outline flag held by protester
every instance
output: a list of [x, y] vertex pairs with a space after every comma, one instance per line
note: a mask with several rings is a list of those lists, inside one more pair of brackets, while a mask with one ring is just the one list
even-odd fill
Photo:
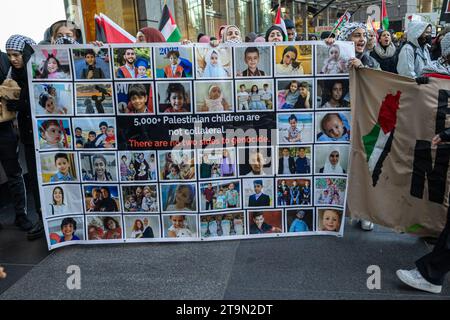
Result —
[[182, 36], [181, 32], [176, 23], [166, 3], [163, 8], [161, 19], [159, 25], [159, 30], [163, 35], [167, 42], [178, 42], [181, 40]]
[[136, 43], [136, 38], [130, 34], [125, 30], [104, 14], [100, 13], [100, 15], [95, 15], [96, 36], [96, 40], [101, 41], [107, 43]]

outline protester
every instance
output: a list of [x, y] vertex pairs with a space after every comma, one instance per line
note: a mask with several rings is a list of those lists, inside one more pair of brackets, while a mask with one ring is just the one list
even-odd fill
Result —
[[254, 32], [250, 32], [245, 38], [245, 42], [255, 42], [255, 39], [258, 37], [256, 33]]
[[288, 39], [288, 41], [296, 41], [296, 38], [297, 34], [295, 28], [295, 26], [292, 20], [288, 19], [284, 19], [284, 21], [286, 28]]
[[441, 47], [441, 41], [444, 36], [450, 31], [450, 24], [446, 24], [433, 41], [431, 46], [430, 53], [430, 54], [432, 61], [436, 60], [440, 58], [442, 54]]
[[144, 40], [146, 40], [142, 42], [149, 43], [157, 43], [166, 42], [165, 38], [159, 30], [151, 27], [145, 27], [139, 30], [140, 34], [140, 41]]
[[372, 52], [377, 42], [377, 36], [374, 30], [372, 29], [368, 29], [367, 31], [368, 39], [367, 43], [366, 48], [367, 51]]
[[392, 36], [389, 30], [380, 30], [378, 33], [379, 37], [374, 49], [370, 54], [380, 65], [381, 69], [385, 71], [393, 73], [397, 73], [397, 65], [398, 53], [396, 48], [392, 41]]
[[239, 29], [239, 28], [234, 25], [227, 25], [224, 29], [222, 40], [221, 42], [224, 43], [241, 43], [242, 41], [241, 33]]
[[285, 38], [286, 40], [286, 35], [281, 27], [280, 27], [276, 25], [272, 25], [267, 31], [265, 35], [265, 41], [268, 42], [279, 42], [284, 41]]
[[[438, 60], [430, 62], [430, 64], [426, 65], [423, 69], [423, 73], [424, 75], [432, 73], [444, 74], [450, 76], [450, 32], [444, 36], [440, 42], [441, 50], [441, 56]], [[421, 77], [419, 77], [418, 82], [427, 82], [428, 79], [424, 79]]]
[[66, 39], [68, 42], [83, 43], [82, 33], [81, 30], [74, 22], [66, 20], [61, 20], [52, 24], [46, 31], [44, 35], [44, 40], [39, 43], [41, 45], [56, 44], [58, 39]]
[[431, 57], [428, 49], [432, 41], [431, 34], [431, 24], [419, 21], [412, 21], [408, 26], [407, 41], [400, 50], [398, 58], [397, 70], [399, 75], [414, 78], [421, 77], [424, 66], [431, 63]]

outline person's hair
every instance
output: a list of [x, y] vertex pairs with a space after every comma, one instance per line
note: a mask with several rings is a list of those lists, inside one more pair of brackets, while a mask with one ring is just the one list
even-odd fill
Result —
[[106, 217], [104, 218], [103, 219], [103, 223], [104, 227], [106, 230], [110, 230], [108, 224], [108, 222], [112, 220], [115, 224], [117, 229], [118, 226], [119, 228], [119, 224], [117, 220], [116, 220], [112, 217]]
[[68, 217], [70, 218], [64, 218], [61, 223], [61, 231], [63, 227], [67, 225], [71, 224], [73, 225], [74, 233], [77, 229], [77, 225], [76, 221], [72, 218]]
[[[136, 231], [138, 230], [142, 231], [144, 230], [144, 226], [143, 222], [139, 219], [135, 220], [132, 231]], [[137, 227], [137, 223], [140, 222], [141, 226], [140, 228]]]
[[65, 20], [61, 20], [54, 23], [50, 28], [50, 33], [53, 40], [56, 40], [58, 32], [61, 27], [68, 27], [73, 32], [74, 36], [73, 38], [78, 41], [76, 42], [82, 43], [82, 39], [81, 29], [72, 21]]
[[309, 89], [309, 83], [305, 81], [302, 81], [299, 86], [299, 87], [303, 87], [304, 88]]
[[80, 130], [81, 131], [83, 130], [79, 127], [77, 127], [76, 126], [75, 131]]
[[186, 218], [185, 215], [169, 215], [169, 218], [171, 221], [172, 217], [177, 216], [183, 217], [182, 218], [185, 222]]
[[292, 121], [290, 120], [295, 120], [297, 123], [298, 121], [297, 117], [293, 114], [290, 114], [292, 115], [288, 118], [288, 122]]
[[255, 93], [254, 92], [253, 88], [254, 89], [256, 86], [256, 93], [259, 93], [259, 89], [257, 85], [253, 85], [251, 88], [251, 94]]
[[253, 220], [254, 219], [259, 216], [263, 216], [263, 212], [259, 211], [257, 212], [253, 212], [252, 215]]
[[107, 161], [105, 157], [103, 156], [105, 155], [99, 154], [95, 154], [92, 159], [92, 163], [95, 163], [96, 160], [99, 159], [105, 164], [105, 166], [107, 165]]
[[179, 167], [177, 164], [172, 164], [170, 167], [170, 169], [175, 169], [178, 174], [180, 172], [180, 168]]
[[107, 188], [109, 187], [101, 187], [100, 190], [106, 190], [108, 193], [108, 197], [111, 197], [111, 194], [109, 189]]
[[242, 84], [241, 83], [240, 88], [244, 87], [245, 89], [246, 85], [245, 84]]
[[87, 134], [89, 135], [87, 136], [92, 135], [96, 136], [96, 132], [95, 131], [91, 131]]
[[292, 80], [292, 82], [291, 80], [287, 86], [286, 85], [286, 90], [290, 90], [291, 85], [295, 83], [295, 85], [296, 83], [298, 88], [299, 86], [299, 82], [296, 80]]
[[179, 51], [174, 50], [170, 50], [167, 54], [166, 57], [169, 58], [173, 55], [174, 56], [177, 58], [181, 57], [180, 56], [180, 55]]
[[200, 38], [206, 35], [207, 34], [201, 33], [200, 32], [197, 36], [197, 42], [200, 42]]
[[339, 46], [336, 44], [331, 45], [328, 49], [328, 53], [332, 52], [331, 51], [331, 49], [335, 48], [339, 49], [338, 50], [340, 54], [340, 50], [341, 51]]
[[[190, 206], [193, 203], [195, 195], [193, 191], [191, 186], [187, 185], [178, 185], [175, 191], [175, 194], [183, 189], [188, 189], [190, 193], [189, 202], [188, 202]], [[174, 196], [174, 198], [174, 204], [176, 201]]]
[[93, 49], [87, 49], [84, 53], [84, 57], [85, 57], [89, 55], [93, 55], [95, 58], [96, 54]]
[[54, 158], [55, 164], [57, 160], [61, 158], [66, 159], [69, 163], [69, 158], [67, 154], [65, 153], [57, 153]]
[[172, 93], [178, 93], [182, 95], [185, 101], [187, 100], [187, 97], [185, 89], [183, 85], [179, 83], [170, 83], [167, 88], [167, 96], [166, 101], [169, 102], [170, 102], [170, 97]]
[[42, 77], [40, 78], [48, 78], [49, 74], [48, 68], [48, 64], [50, 59], [54, 59], [57, 64], [57, 71], [55, 72], [59, 72], [63, 69], [62, 68], [60, 61], [52, 54], [49, 54], [46, 60], [45, 61], [43, 68]]
[[305, 147], [302, 147], [298, 148], [298, 152], [299, 151], [301, 150], [306, 151], [306, 148]]
[[269, 87], [269, 84], [265, 83], [264, 85], [263, 83], [263, 87]]
[[244, 53], [244, 56], [246, 59], [247, 55], [247, 54], [252, 53], [257, 53], [259, 57], [259, 54], [260, 56], [258, 48], [254, 47], [247, 47]]
[[291, 52], [293, 52], [295, 55], [294, 62], [293, 60], [292, 65], [295, 68], [297, 68], [299, 64], [295, 61], [297, 59], [298, 53], [297, 49], [293, 46], [287, 46], [284, 50], [282, 56], [281, 62], [279, 63], [283, 64], [283, 60], [286, 53]]
[[321, 122], [321, 128], [324, 133], [325, 131], [324, 126], [332, 117], [337, 116], [340, 120], [342, 123], [343, 121], [339, 113], [327, 113], [323, 118]]
[[50, 93], [46, 92], [42, 92], [39, 97], [39, 105], [43, 108], [45, 109], [46, 108], [46, 104], [49, 99], [53, 99], [54, 98]]
[[40, 124], [39, 129], [40, 133], [43, 135], [48, 128], [53, 125], [58, 127], [59, 128], [60, 128], [60, 124], [59, 124], [58, 120], [45, 120]]
[[63, 188], [58, 186], [54, 188], [52, 194], [53, 205], [56, 205], [57, 204], [54, 198], [54, 194], [57, 189], [59, 189], [61, 191], [62, 197], [62, 202], [64, 205], [64, 190], [62, 189]]
[[147, 90], [144, 84], [133, 84], [129, 86], [128, 93], [128, 98], [130, 101], [133, 96], [144, 97], [148, 96]]
[[103, 121], [101, 123], [100, 121], [99, 128], [101, 128], [103, 126], [109, 127], [108, 126], [107, 122]]

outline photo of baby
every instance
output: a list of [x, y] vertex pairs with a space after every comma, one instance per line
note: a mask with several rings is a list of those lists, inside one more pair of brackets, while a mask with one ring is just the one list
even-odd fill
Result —
[[190, 214], [187, 215], [163, 215], [162, 220], [163, 218], [163, 222], [164, 236], [166, 238], [197, 238], [197, 216]]
[[271, 77], [272, 75], [271, 60], [272, 62], [272, 51], [270, 46], [264, 45], [259, 46], [245, 47], [238, 47], [234, 48], [234, 54], [236, 66], [236, 77]]
[[114, 185], [83, 185], [83, 190], [85, 206], [85, 212], [91, 214], [89, 213], [102, 212], [120, 212], [120, 203], [119, 190], [118, 186]]
[[219, 181], [200, 183], [200, 190], [199, 195], [200, 211], [205, 212], [203, 211], [224, 210], [234, 208], [241, 209], [240, 183], [237, 179], [236, 181]]
[[201, 113], [234, 112], [233, 101], [233, 85], [232, 81], [215, 81], [212, 85], [210, 81], [206, 82], [201, 82], [197, 81], [195, 84], [195, 91], [196, 93], [195, 98], [196, 112]]
[[86, 221], [87, 225], [86, 230], [87, 228], [88, 239], [93, 241], [98, 240], [121, 240], [123, 235], [122, 222], [122, 217], [117, 215], [110, 216], [87, 216]]
[[315, 231], [314, 209], [307, 209], [301, 208], [303, 209], [298, 209], [286, 210], [286, 224], [288, 232], [296, 233], [297, 232], [310, 232]]
[[274, 192], [273, 179], [267, 178], [261, 179], [259, 178], [254, 179], [243, 179], [243, 189], [244, 193], [243, 197], [244, 201], [244, 208], [266, 207], [270, 207], [274, 205], [274, 198], [273, 196]]
[[117, 106], [118, 114], [125, 114], [129, 115], [142, 114], [154, 114], [153, 91], [153, 83], [141, 83], [133, 82], [133, 84], [125, 83], [116, 83]]
[[280, 233], [283, 232], [283, 219], [281, 210], [265, 210], [261, 211], [249, 211], [248, 216], [249, 234], [255, 235], [260, 234]]
[[157, 186], [155, 183], [150, 185], [128, 186], [122, 185], [122, 191], [123, 207], [125, 212], [159, 212]]
[[347, 42], [336, 41], [335, 43], [329, 46], [324, 43], [317, 44], [316, 49], [317, 68], [316, 75], [327, 75], [348, 74], [349, 70], [348, 66], [349, 64], [349, 59], [355, 56], [353, 43]]
[[291, 76], [312, 75], [312, 45], [279, 45], [275, 47], [275, 76]]
[[295, 206], [300, 205], [311, 206], [312, 202], [311, 195], [312, 195], [311, 186], [311, 178], [300, 178], [292, 179], [284, 178], [282, 179], [277, 179], [277, 207]]
[[349, 142], [350, 140], [351, 127], [350, 126], [350, 112], [342, 112], [338, 113], [316, 113], [316, 140], [318, 143], [323, 142]]
[[50, 46], [49, 49], [42, 49], [35, 52], [31, 59], [32, 63], [33, 80], [48, 80], [57, 81], [72, 80], [71, 70], [70, 65], [70, 61], [69, 50], [65, 49], [54, 49]]
[[341, 232], [343, 223], [343, 210], [334, 208], [328, 208], [324, 209], [318, 209], [317, 226], [318, 231]]
[[236, 171], [236, 160], [235, 149], [208, 149], [203, 150], [199, 150], [198, 156], [199, 162], [200, 160], [199, 169], [200, 179], [212, 179], [224, 177], [235, 177], [237, 172]]
[[83, 182], [91, 181], [106, 182], [118, 182], [117, 173], [117, 162], [116, 158], [115, 153], [80, 153], [80, 161], [82, 173], [81, 177]]
[[76, 132], [75, 141], [76, 149], [116, 149], [116, 134], [115, 130], [116, 126], [114, 118], [79, 118], [81, 119], [74, 118], [73, 123], [74, 131]]
[[273, 175], [273, 163], [272, 159], [273, 155], [273, 149], [270, 147], [261, 147], [257, 148], [253, 147], [254, 148], [238, 148], [239, 176], [252, 177], [269, 176]]
[[159, 168], [160, 180], [164, 180], [168, 181], [172, 180], [192, 180], [196, 178], [195, 171], [195, 163], [194, 151], [176, 150], [171, 151], [163, 151], [159, 152]]
[[66, 242], [77, 241], [84, 240], [84, 218], [81, 216], [74, 216], [70, 217], [66, 217], [57, 219], [49, 220], [48, 224], [49, 242], [52, 246]]
[[313, 117], [312, 113], [286, 113], [284, 114], [277, 114], [278, 142], [281, 144], [313, 143]]
[[229, 213], [214, 215], [200, 215], [200, 231], [201, 237], [206, 238], [220, 237], [235, 236], [241, 236], [245, 234], [246, 230], [245, 220], [245, 216], [244, 212], [232, 212], [234, 213]]
[[37, 125], [39, 136], [39, 146], [40, 150], [63, 150], [72, 149], [72, 138], [69, 119], [37, 119]]
[[130, 79], [150, 79], [154, 76], [152, 75], [151, 60], [151, 48], [129, 47], [126, 48], [115, 48], [113, 49], [115, 76], [115, 80]]
[[197, 59], [196, 63], [197, 73], [197, 78], [216, 78], [221, 79], [226, 78], [230, 78], [232, 74], [232, 62], [231, 47], [222, 47], [212, 48], [208, 47], [200, 47], [196, 48], [196, 55]]
[[345, 174], [348, 172], [349, 150], [349, 145], [342, 145], [335, 144], [331, 145], [315, 145], [315, 174], [326, 174], [330, 175], [339, 174]]
[[56, 216], [71, 214], [78, 214], [83, 212], [82, 198], [80, 186], [75, 184], [60, 184], [56, 186], [45, 186], [41, 189], [43, 190], [44, 203], [42, 207], [44, 217], [49, 218]]
[[197, 202], [196, 183], [179, 183], [177, 184], [168, 184], [160, 185], [161, 189], [162, 202], [161, 204], [163, 212], [193, 212], [197, 211]]
[[36, 116], [45, 115], [51, 115], [55, 116], [66, 115], [73, 115], [73, 109], [72, 92], [73, 88], [71, 83], [56, 83], [52, 84], [46, 83], [35, 84], [33, 85], [34, 103], [34, 108]]
[[73, 49], [72, 52], [75, 74], [75, 80], [89, 80], [106, 79], [111, 80], [110, 57], [109, 48], [104, 48], [94, 47], [89, 49]]
[[295, 80], [277, 80], [277, 109], [282, 111], [286, 110], [297, 109], [313, 109], [313, 81], [306, 79], [301, 81]]
[[327, 79], [325, 80], [317, 80], [317, 108], [325, 109], [346, 108], [350, 108], [349, 79]]
[[114, 115], [113, 89], [111, 83], [96, 83], [94, 84], [76, 84], [76, 112], [78, 116], [83, 115], [101, 114]]
[[273, 111], [273, 82], [266, 80], [240, 80], [235, 83], [237, 109], [239, 111]]
[[312, 170], [312, 146], [300, 146], [296, 147], [278, 147], [278, 164], [277, 175], [285, 175], [289, 176], [295, 174], [311, 174]]
[[41, 173], [43, 183], [50, 183], [73, 182], [79, 182], [79, 177], [77, 165], [76, 157], [75, 153], [65, 153], [60, 152], [56, 153], [40, 153]]
[[157, 91], [158, 113], [163, 114], [174, 113], [183, 114], [192, 113], [192, 95], [191, 82], [184, 81], [180, 82], [156, 82]]
[[180, 46], [178, 47], [155, 47], [154, 51], [156, 74], [156, 78], [162, 79], [167, 78], [167, 79], [176, 78], [193, 78], [193, 48]]
[[119, 152], [119, 161], [120, 181], [123, 182], [142, 181], [140, 182], [149, 181], [157, 181], [156, 151], [149, 151], [135, 152], [127, 151], [125, 152]]
[[160, 229], [160, 219], [159, 215], [148, 215], [130, 216], [128, 215], [124, 217], [125, 221], [125, 235], [126, 239], [137, 240], [143, 240], [148, 239], [161, 238]]
[[343, 206], [345, 205], [345, 195], [347, 183], [347, 179], [341, 177], [337, 178], [331, 177], [327, 177], [325, 178], [315, 178], [315, 205], [318, 206], [328, 205]]

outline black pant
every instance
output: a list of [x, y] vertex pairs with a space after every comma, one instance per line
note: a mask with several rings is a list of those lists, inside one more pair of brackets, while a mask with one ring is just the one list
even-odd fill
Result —
[[35, 205], [35, 209], [38, 214], [40, 219], [42, 220], [41, 206], [37, 175], [36, 158], [35, 153], [35, 149], [34, 144], [24, 144], [25, 150], [24, 148], [25, 153], [26, 161], [28, 172], [28, 194], [32, 194], [34, 201]]
[[210, 201], [206, 201], [206, 210], [213, 210], [213, 202], [212, 200]]
[[26, 197], [25, 186], [22, 174], [22, 169], [19, 162], [18, 151], [18, 136], [12, 126], [12, 122], [7, 122], [5, 123], [0, 123], [0, 161], [8, 179], [8, 186], [13, 200], [16, 217], [24, 216], [27, 214], [26, 207]]
[[442, 285], [445, 277], [446, 273], [450, 271], [450, 206], [447, 215], [447, 220], [446, 225], [441, 233], [435, 246], [432, 252], [424, 256], [416, 261], [416, 265], [421, 274], [425, 279], [433, 284], [438, 285]]

